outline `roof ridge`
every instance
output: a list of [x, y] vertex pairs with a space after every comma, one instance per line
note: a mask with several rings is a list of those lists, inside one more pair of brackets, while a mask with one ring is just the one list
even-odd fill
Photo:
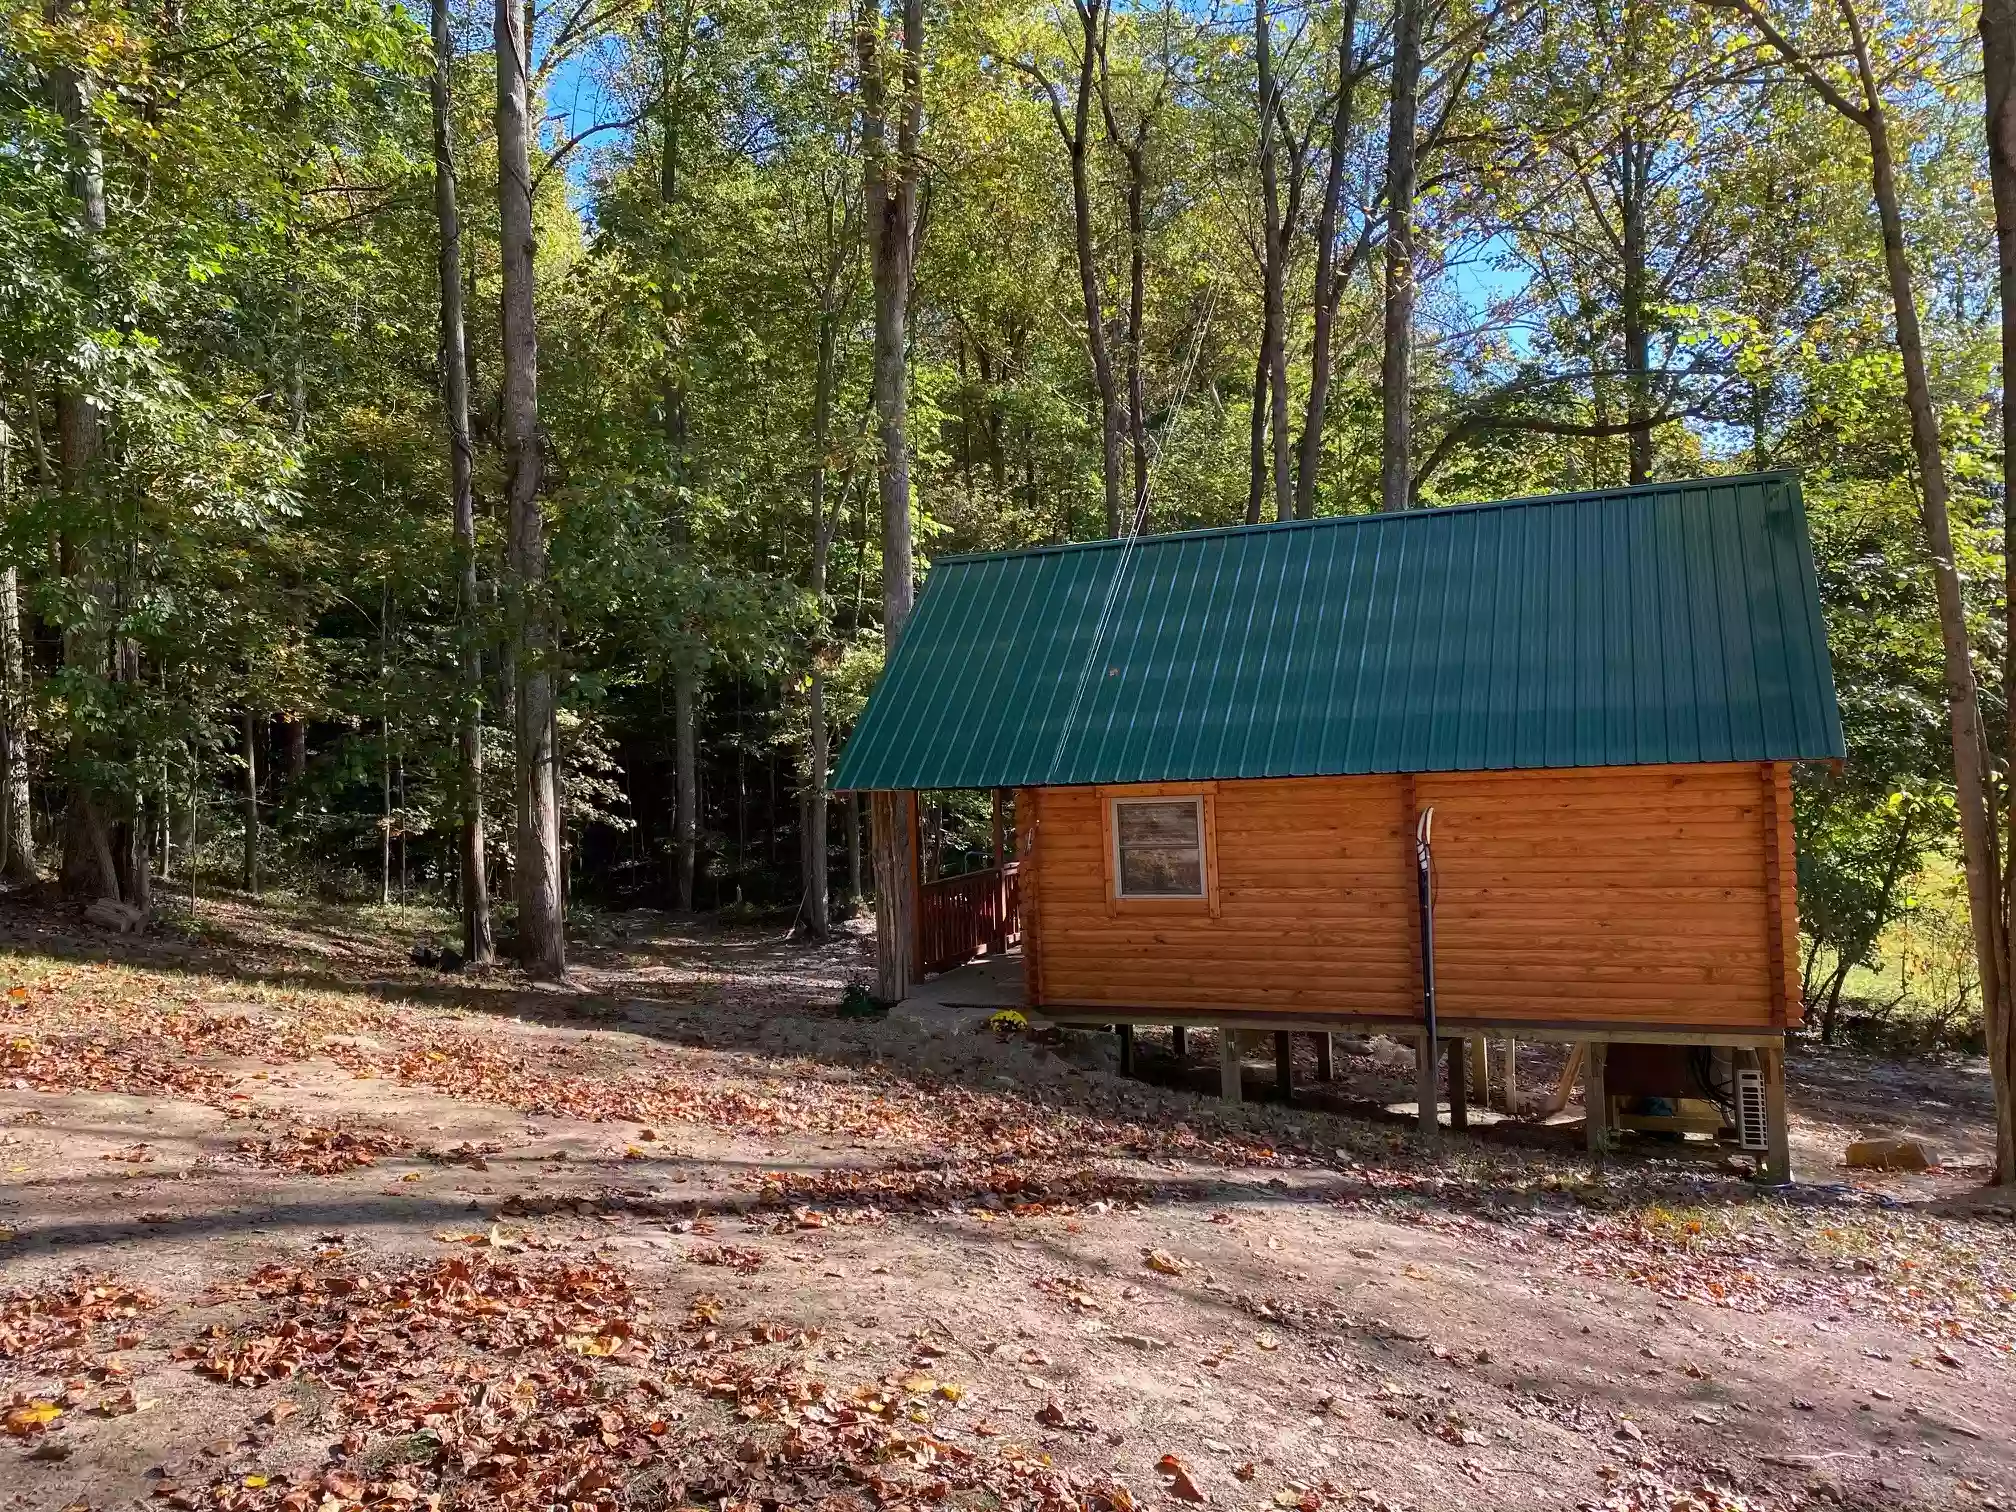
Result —
[[1588, 490], [1416, 507], [1403, 511], [1372, 511], [1290, 520], [1208, 527], [1135, 536], [1052, 543], [987, 551], [954, 553], [931, 558], [930, 567], [1043, 555], [1118, 549], [1131, 544], [1137, 549], [1148, 546], [1262, 532], [1399, 522], [1483, 511], [1566, 504], [1673, 492], [1690, 488], [1729, 486], [1770, 481], [1800, 481], [1796, 469], [1770, 469], [1723, 475], [1709, 475]]

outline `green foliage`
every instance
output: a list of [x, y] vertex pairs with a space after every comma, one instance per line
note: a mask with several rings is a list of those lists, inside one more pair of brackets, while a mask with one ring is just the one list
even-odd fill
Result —
[[[499, 617], [498, 263], [485, 13], [459, 16], [454, 112], [472, 361], [480, 603], [458, 603], [439, 374], [426, 40], [407, 6], [376, 0], [141, 7], [128, 0], [0, 1], [0, 543], [30, 606], [34, 777], [59, 811], [69, 789], [103, 794], [125, 823], [201, 828], [213, 852], [239, 820], [246, 714], [259, 726], [263, 811], [286, 852], [370, 880], [395, 857], [424, 886], [450, 871], [463, 652], [480, 650], [491, 853], [510, 864], [511, 754]], [[617, 8], [583, 31], [548, 13], [534, 51], [551, 114], [601, 90], [608, 130], [570, 114], [536, 161], [541, 373], [566, 812], [576, 882], [652, 872], [667, 846], [671, 686], [699, 679], [706, 850], [722, 883], [772, 901], [789, 893], [815, 680], [836, 744], [858, 715], [884, 655], [854, 9], [814, 0], [735, 0], [726, 6]], [[1803, 471], [1852, 759], [1844, 773], [1801, 773], [1797, 795], [1812, 986], [1825, 997], [1874, 960], [1951, 833], [1943, 687], [1888, 308], [1856, 133], [1779, 77], [1713, 9], [1578, 1], [1538, 11], [1453, 6], [1440, 19], [1425, 111], [1414, 407], [1424, 503], [1621, 483], [1630, 473], [1622, 166], [1642, 174], [1654, 474], [1786, 465]], [[993, 0], [930, 11], [925, 181], [910, 347], [910, 430], [919, 557], [1080, 538], [1102, 530], [1098, 411], [1081, 322], [1066, 153], [1031, 69], [1066, 78], [1078, 45], [1070, 11]], [[1259, 299], [1256, 75], [1249, 14], [1140, 0], [1112, 13], [1105, 54], [1116, 123], [1144, 133], [1142, 369], [1156, 530], [1229, 524], [1243, 511]], [[1966, 28], [1946, 11], [1888, 0], [1878, 15], [1981, 675], [2004, 746], [1993, 276]], [[1367, 2], [1338, 241], [1367, 247], [1341, 294], [1318, 510], [1370, 508], [1378, 473], [1385, 6]], [[1320, 3], [1276, 16], [1282, 131], [1303, 177], [1287, 281], [1290, 384], [1297, 419], [1310, 380], [1315, 226], [1343, 6]], [[1120, 361], [1129, 288], [1125, 165], [1095, 107], [1088, 156], [1098, 285]], [[941, 794], [935, 812], [953, 865], [992, 842], [986, 799]], [[87, 395], [104, 419], [104, 444], [66, 465], [58, 409]], [[75, 191], [94, 157], [104, 164], [105, 225], [93, 229]], [[84, 117], [66, 123], [52, 85], [67, 71], [91, 82]], [[306, 770], [287, 770], [279, 731], [313, 727]]]
[[849, 982], [836, 1011], [841, 1018], [876, 1018], [886, 1015], [891, 1005], [876, 999], [867, 985], [860, 982]]

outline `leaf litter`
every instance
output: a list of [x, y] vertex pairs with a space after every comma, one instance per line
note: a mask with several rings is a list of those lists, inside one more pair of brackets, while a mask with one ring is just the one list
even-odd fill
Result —
[[[9, 999], [1, 1072], [17, 1089], [167, 1095], [245, 1115], [263, 1082], [229, 1061], [276, 1065], [315, 1058], [469, 1101], [595, 1122], [681, 1124], [759, 1138], [843, 1136], [879, 1152], [875, 1166], [761, 1171], [747, 1176], [772, 1233], [879, 1218], [899, 1206], [982, 1219], [1063, 1216], [1177, 1196], [1141, 1164], [1329, 1169], [1335, 1206], [1517, 1256], [1566, 1276], [1623, 1281], [1661, 1296], [1744, 1313], [1842, 1309], [1901, 1323], [1927, 1338], [1926, 1361], [1945, 1371], [2006, 1357], [2012, 1312], [2007, 1257], [1992, 1223], [1902, 1214], [1858, 1188], [1808, 1190], [1798, 1202], [1759, 1200], [1739, 1180], [1646, 1167], [1610, 1186], [1519, 1155], [1425, 1161], [1398, 1138], [1369, 1129], [1320, 1154], [1199, 1110], [1174, 1119], [1133, 1116], [1112, 1096], [1059, 1105], [1040, 1092], [982, 1090], [872, 1063], [847, 1066], [686, 1049], [617, 1062], [590, 1045], [518, 1047], [469, 1032], [460, 1022], [314, 993], [268, 994], [258, 1015], [210, 1012], [187, 990], [136, 999], [97, 994], [108, 974], [80, 968], [69, 979], [88, 990]], [[729, 1324], [717, 1298], [670, 1327], [641, 1311], [635, 1328], [488, 1336], [423, 1324], [431, 1349], [401, 1353], [364, 1336], [454, 1310], [453, 1285], [430, 1272], [330, 1273], [309, 1288], [314, 1271], [268, 1277], [245, 1295], [278, 1309], [271, 1326], [194, 1340], [186, 1363], [212, 1382], [329, 1381], [347, 1436], [326, 1464], [294, 1479], [263, 1464], [163, 1492], [194, 1505], [266, 1508], [307, 1490], [293, 1505], [424, 1505], [472, 1466], [439, 1457], [443, 1443], [480, 1445], [517, 1504], [610, 1505], [647, 1475], [736, 1512], [780, 1489], [931, 1501], [968, 1488], [1015, 1507], [1044, 1503], [1131, 1512], [1135, 1497], [1115, 1477], [1061, 1469], [1007, 1436], [986, 1460], [1016, 1467], [1005, 1481], [943, 1467], [974, 1451], [928, 1444], [932, 1473], [877, 1482], [839, 1450], [819, 1473], [783, 1450], [778, 1425], [854, 1433], [897, 1461], [954, 1397], [906, 1391], [911, 1377], [833, 1388], [808, 1368], [803, 1332], [779, 1321]], [[1605, 1484], [1603, 1507], [1724, 1510], [1759, 1505], [1653, 1445], [1636, 1443]], [[407, 1148], [370, 1149], [371, 1131], [299, 1124], [240, 1148], [244, 1163], [306, 1175], [338, 1175]], [[1350, 1326], [1341, 1309], [1241, 1293], [1238, 1305], [1286, 1331]], [[1409, 1422], [1462, 1453], [1478, 1434], [1450, 1415], [1410, 1406]], [[479, 1297], [497, 1271], [557, 1277], [555, 1267], [458, 1254]], [[715, 1450], [691, 1397], [757, 1426]], [[91, 1404], [66, 1394], [15, 1402], [58, 1427]], [[641, 1431], [660, 1457], [632, 1463], [615, 1454]], [[1055, 1294], [1075, 1313], [1091, 1290], [1064, 1276]], [[1166, 1248], [1171, 1276], [1211, 1276]], [[468, 1399], [449, 1413], [415, 1412], [460, 1391]], [[722, 1270], [750, 1274], [731, 1245], [720, 1245]], [[536, 1408], [537, 1429], [499, 1399]], [[525, 1295], [505, 1310], [553, 1310]], [[599, 1466], [578, 1440], [604, 1438]], [[106, 1395], [116, 1415], [132, 1395]]]

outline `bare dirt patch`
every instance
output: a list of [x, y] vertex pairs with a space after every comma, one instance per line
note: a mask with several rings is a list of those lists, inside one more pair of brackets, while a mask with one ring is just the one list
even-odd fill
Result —
[[0, 1067], [0, 1397], [9, 1403], [0, 1506], [350, 1507], [1008, 1506], [1125, 1512], [1152, 1503], [1269, 1507], [2016, 1507], [2016, 1230], [1964, 1170], [1854, 1180], [1834, 1163], [1842, 1135], [1909, 1117], [1911, 1100], [1950, 1103], [1935, 1134], [1964, 1158], [1982, 1118], [1964, 1063], [1919, 1068], [1885, 1094], [1848, 1060], [1800, 1058], [1800, 1186], [1766, 1195], [1715, 1163], [1656, 1148], [1591, 1172], [1566, 1130], [1481, 1131], [1426, 1160], [1395, 1122], [1308, 1107], [1224, 1106], [1177, 1075], [1123, 1082], [1094, 1053], [987, 1033], [932, 1036], [831, 1011], [864, 959], [858, 936], [818, 949], [632, 914], [559, 993], [499, 973], [446, 978], [405, 966], [404, 947], [315, 912], [217, 908], [208, 942], [91, 940], [56, 914], [9, 915]]

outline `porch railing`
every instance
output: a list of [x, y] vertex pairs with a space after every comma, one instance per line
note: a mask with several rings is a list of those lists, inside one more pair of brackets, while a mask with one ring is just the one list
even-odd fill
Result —
[[1019, 866], [1012, 861], [1002, 868], [990, 868], [922, 883], [919, 890], [919, 971], [926, 975], [950, 970], [984, 953], [997, 955], [1020, 943]]

